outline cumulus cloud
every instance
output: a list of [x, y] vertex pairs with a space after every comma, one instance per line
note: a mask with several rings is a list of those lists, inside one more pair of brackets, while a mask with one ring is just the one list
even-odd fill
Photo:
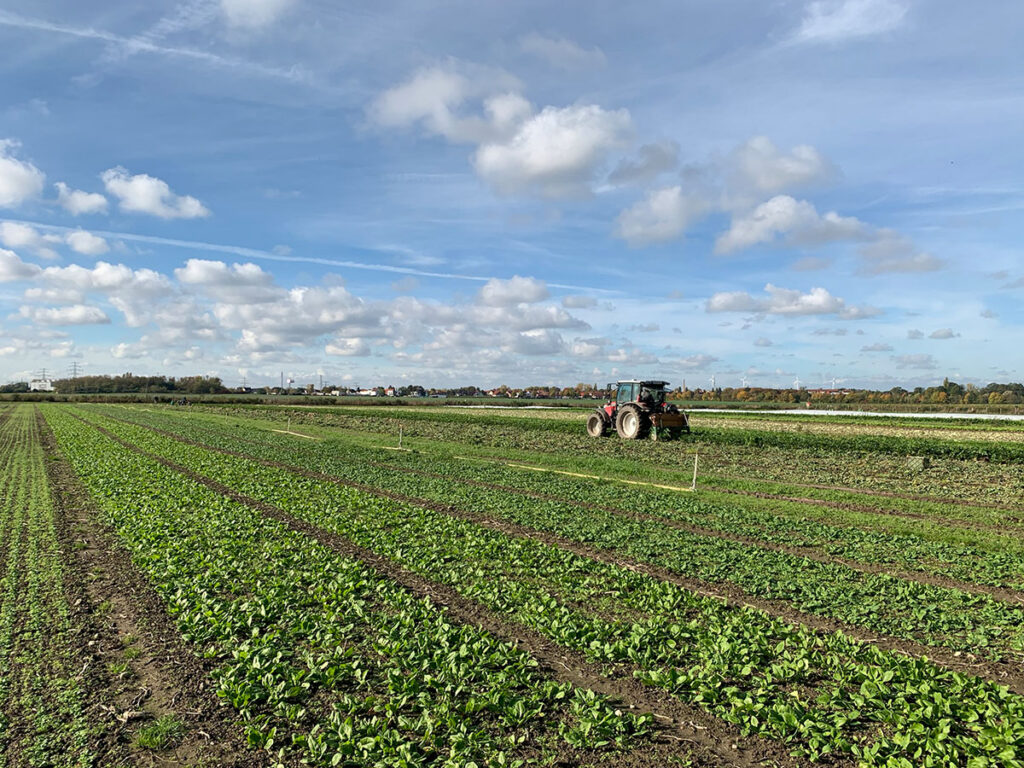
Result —
[[[518, 94], [521, 85], [518, 80], [502, 71], [450, 61], [443, 64], [420, 68], [404, 82], [381, 93], [367, 109], [371, 121], [383, 127], [398, 128], [420, 125], [429, 133], [442, 136], [453, 142], [479, 142], [504, 129], [505, 133], [533, 111], [531, 104]], [[483, 110], [488, 114], [464, 114], [462, 107], [468, 100], [486, 98]]]
[[364, 339], [354, 338], [338, 338], [325, 346], [325, 353], [332, 356], [359, 357], [369, 356], [371, 351], [369, 344]]
[[50, 325], [72, 325], [105, 324], [110, 323], [110, 318], [98, 307], [79, 304], [61, 307], [49, 307], [21, 306], [19, 313], [21, 317], [39, 324]]
[[14, 156], [15, 150], [20, 146], [18, 142], [8, 139], [0, 139], [0, 208], [13, 208], [28, 200], [39, 196], [43, 189], [45, 174], [28, 161], [20, 160]]
[[210, 211], [195, 197], [175, 194], [166, 182], [158, 178], [143, 174], [130, 175], [124, 167], [116, 167], [106, 170], [101, 176], [107, 192], [119, 200], [120, 209], [126, 212], [150, 214], [165, 219], [189, 219], [210, 216]]
[[597, 47], [586, 49], [571, 41], [561, 37], [550, 37], [535, 32], [521, 37], [518, 45], [523, 52], [543, 60], [552, 66], [567, 70], [579, 70], [603, 66], [607, 62], [604, 53]]
[[730, 229], [716, 239], [715, 253], [730, 253], [761, 243], [771, 242], [780, 235], [784, 235], [789, 243], [801, 245], [818, 244], [839, 240], [860, 239], [866, 236], [867, 226], [856, 218], [839, 216], [835, 211], [819, 214], [811, 203], [797, 200], [787, 195], [779, 195], [759, 205], [750, 212], [733, 218]]
[[108, 202], [105, 196], [99, 193], [90, 193], [80, 190], [73, 189], [63, 182], [59, 182], [55, 184], [58, 193], [58, 204], [68, 212], [75, 216], [85, 214], [106, 213], [108, 206]]
[[908, 7], [906, 0], [816, 0], [808, 5], [800, 27], [794, 38], [795, 42], [812, 43], [835, 43], [882, 34], [898, 27], [907, 13]]
[[942, 328], [934, 331], [929, 335], [929, 339], [946, 340], [958, 337], [961, 335], [955, 332], [950, 328]]
[[85, 255], [94, 256], [101, 255], [109, 251], [109, 247], [105, 239], [83, 230], [77, 230], [66, 235], [65, 241], [72, 250], [78, 253]]
[[226, 20], [230, 26], [248, 29], [256, 29], [265, 27], [274, 21], [294, 4], [294, 0], [221, 0], [220, 5]]
[[617, 186], [649, 182], [661, 174], [675, 168], [678, 164], [680, 148], [675, 141], [663, 140], [658, 142], [645, 144], [640, 147], [633, 156], [622, 158], [608, 178], [609, 183]]
[[545, 299], [550, 295], [544, 282], [531, 277], [522, 277], [517, 275], [507, 280], [494, 278], [488, 281], [480, 290], [478, 296], [478, 302], [484, 306], [495, 307], [508, 307], [523, 303], [535, 303]]
[[711, 313], [720, 312], [749, 312], [764, 314], [797, 316], [804, 315], [836, 315], [843, 319], [860, 319], [875, 316], [881, 313], [877, 308], [850, 306], [841, 298], [834, 296], [824, 288], [815, 287], [805, 294], [798, 290], [781, 288], [770, 283], [765, 286], [766, 296], [756, 297], [746, 292], [740, 291], [715, 293], [707, 302], [706, 311]]
[[546, 197], [571, 197], [589, 194], [594, 174], [611, 150], [624, 145], [631, 131], [631, 120], [627, 110], [608, 111], [596, 105], [575, 105], [561, 108], [549, 106], [523, 122], [512, 136], [505, 140], [490, 141], [479, 145], [472, 161], [478, 174], [498, 191], [506, 194], [531, 191]]
[[39, 274], [42, 270], [38, 266], [22, 261], [18, 255], [12, 251], [0, 248], [0, 283], [31, 279]]
[[765, 337], [758, 337], [754, 342], [754, 347], [769, 347], [773, 346], [773, 342], [769, 339]]
[[985, 308], [980, 314], [981, 317], [987, 319], [994, 319], [999, 317], [998, 313], [990, 309]]
[[844, 328], [818, 328], [812, 331], [812, 335], [823, 336], [847, 336], [848, 330]]
[[708, 209], [708, 203], [701, 197], [685, 194], [680, 185], [668, 188], [653, 190], [642, 200], [623, 211], [618, 217], [615, 234], [633, 246], [669, 241], [678, 237], [695, 221], [704, 215]]
[[937, 363], [933, 356], [929, 354], [907, 354], [895, 356], [891, 358], [898, 369], [912, 369], [929, 370], [937, 368]]
[[398, 128], [419, 125], [429, 133], [445, 137], [450, 141], [477, 144], [471, 160], [478, 175], [501, 194], [529, 193], [547, 197], [577, 197], [589, 194], [596, 174], [612, 150], [625, 145], [632, 128], [627, 110], [608, 111], [597, 105], [578, 104], [565, 107], [548, 106], [538, 112], [519, 92], [521, 85], [515, 78], [499, 71], [452, 61], [418, 70], [408, 80], [381, 93], [368, 108], [369, 120], [383, 127]]
[[701, 353], [685, 357], [677, 360], [671, 361], [673, 366], [692, 371], [697, 370], [704, 370], [714, 363], [719, 361], [719, 358], [708, 354]]
[[40, 257], [47, 259], [56, 259], [59, 255], [51, 246], [63, 241], [63, 237], [56, 235], [42, 235], [31, 226], [15, 222], [0, 222], [0, 244], [8, 248], [22, 250], [30, 250]]
[[916, 273], [936, 271], [944, 267], [944, 262], [932, 255], [918, 250], [910, 239], [894, 230], [885, 228], [878, 230], [872, 241], [865, 244], [859, 250], [862, 261], [861, 274], [874, 275], [896, 273]]
[[888, 352], [893, 350], [893, 347], [888, 344], [879, 342], [868, 345], [862, 346], [861, 352]]
[[827, 181], [836, 175], [836, 169], [817, 149], [809, 145], [797, 145], [787, 152], [776, 146], [766, 135], [752, 138], [734, 150], [728, 158], [726, 165], [726, 180], [732, 194], [741, 198], [751, 195], [764, 196]]
[[911, 340], [918, 340], [924, 338], [924, 334], [922, 331], [915, 329], [910, 329], [907, 333], [907, 338]]

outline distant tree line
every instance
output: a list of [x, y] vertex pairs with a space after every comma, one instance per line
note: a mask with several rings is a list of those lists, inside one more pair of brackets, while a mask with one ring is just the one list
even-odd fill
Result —
[[842, 404], [933, 404], [937, 405], [970, 404], [1007, 404], [1014, 405], [1024, 403], [1024, 385], [1017, 383], [990, 383], [982, 388], [972, 384], [961, 385], [946, 378], [941, 385], [930, 387], [917, 387], [912, 390], [896, 387], [886, 390], [848, 389], [841, 388], [833, 389], [780, 389], [751, 387], [684, 390], [678, 388], [669, 397], [682, 400], [703, 400], [749, 402], [813, 403], [817, 405]]
[[219, 377], [191, 376], [182, 377], [150, 376], [137, 376], [130, 373], [114, 376], [100, 375], [54, 380], [52, 383], [56, 392], [60, 394], [146, 393], [207, 394], [221, 394], [229, 392]]

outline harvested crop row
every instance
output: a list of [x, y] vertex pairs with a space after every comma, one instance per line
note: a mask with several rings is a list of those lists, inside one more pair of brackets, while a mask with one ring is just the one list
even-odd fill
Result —
[[[537, 500], [527, 503], [503, 491], [405, 474], [401, 475], [355, 460], [335, 460], [326, 452], [304, 454], [304, 465], [354, 481], [469, 509], [479, 509], [515, 523], [562, 536], [710, 583], [732, 583], [753, 597], [787, 602], [798, 610], [916, 642], [1008, 661], [1020, 657], [1024, 642], [1024, 611], [986, 597], [946, 588], [895, 579], [885, 574], [862, 573], [839, 564], [822, 563], [756, 546], [702, 536], [654, 520], [632, 519], [602, 509], [582, 508], [577, 504]], [[240, 446], [240, 453], [260, 455], [258, 446]], [[135, 431], [134, 439], [147, 440], [147, 432]], [[118, 428], [122, 434], [133, 428], [122, 424]], [[268, 447], [262, 455], [278, 453]]]
[[833, 750], [853, 755], [874, 766], [918, 756], [920, 765], [964, 764], [970, 759], [1012, 753], [1024, 733], [1024, 700], [993, 684], [856, 642], [840, 634], [823, 635], [771, 618], [758, 611], [733, 608], [624, 568], [594, 561], [530, 540], [511, 537], [432, 509], [415, 508], [369, 496], [354, 489], [315, 481], [283, 470], [177, 443], [139, 428], [110, 424], [110, 429], [144, 448], [249, 496], [264, 500], [438, 581], [594, 659], [637, 668], [642, 678], [749, 730], [788, 741], [812, 757]]
[[428, 600], [417, 598], [353, 560], [338, 555], [249, 508], [230, 501], [122, 447], [55, 407], [46, 413], [63, 451], [94, 495], [107, 520], [156, 587], [184, 635], [204, 655], [219, 662], [215, 675], [219, 693], [244, 719], [250, 746], [266, 748], [281, 759], [304, 759], [314, 765], [361, 764], [400, 760], [430, 764], [446, 759], [504, 764], [548, 748], [590, 759], [633, 743], [651, 728], [647, 717], [617, 713], [602, 698], [540, 676], [531, 657], [472, 627], [452, 625]]

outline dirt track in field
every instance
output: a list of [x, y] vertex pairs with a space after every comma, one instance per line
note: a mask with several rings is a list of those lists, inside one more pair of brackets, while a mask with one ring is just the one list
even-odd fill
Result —
[[[101, 751], [99, 765], [131, 765], [138, 768], [203, 765], [249, 768], [270, 764], [263, 754], [247, 748], [231, 711], [216, 695], [209, 674], [213, 664], [194, 655], [181, 638], [158, 595], [132, 563], [129, 553], [118, 545], [114, 536], [100, 521], [98, 512], [71, 466], [60, 453], [51, 429], [39, 414], [49, 479], [56, 507], [56, 518], [76, 613], [76, 620], [88, 624], [92, 655], [90, 687], [97, 692], [105, 690], [110, 701], [107, 716], [117, 727]], [[131, 739], [136, 728], [164, 714], [175, 714], [186, 726], [183, 741], [171, 750], [151, 752], [132, 746]], [[130, 672], [115, 681], [107, 670], [109, 664], [128, 662]], [[139, 655], [126, 661], [124, 650], [129, 644]]]
[[[397, 493], [330, 475], [204, 444], [161, 429], [131, 422], [127, 422], [186, 444], [291, 472], [308, 478], [345, 486], [370, 494], [452, 515], [512, 535], [535, 540], [570, 551], [583, 557], [617, 565], [682, 587], [697, 594], [718, 599], [730, 605], [752, 607], [795, 624], [799, 624], [824, 632], [840, 631], [849, 636], [882, 649], [918, 658], [926, 657], [932, 662], [963, 673], [986, 678], [1007, 686], [1015, 692], [1024, 694], [1024, 673], [1019, 664], [1007, 661], [993, 662], [941, 648], [868, 631], [863, 628], [797, 610], [785, 601], [751, 597], [739, 588], [727, 583], [711, 583], [687, 577], [660, 567], [616, 555], [613, 551], [597, 549], [563, 537], [512, 523], [492, 515], [464, 510], [429, 500]], [[499, 490], [516, 490], [493, 484], [470, 481]], [[125, 442], [92, 422], [86, 422], [120, 442]], [[137, 451], [146, 452], [128, 443], [124, 443]], [[429, 474], [421, 470], [406, 470], [411, 472]], [[378, 462], [379, 466], [394, 468], [390, 465]], [[664, 523], [663, 518], [651, 518]]]
[[[458, 622], [479, 627], [500, 638], [527, 651], [539, 661], [542, 669], [552, 678], [606, 695], [639, 712], [652, 712], [657, 720], [661, 736], [668, 745], [685, 745], [692, 750], [698, 766], [761, 766], [768, 761], [779, 766], [807, 766], [805, 761], [792, 757], [783, 745], [758, 737], [745, 737], [735, 728], [699, 709], [688, 705], [659, 690], [642, 684], [633, 677], [633, 668], [625, 665], [608, 676], [604, 666], [586, 661], [583, 655], [563, 648], [538, 632], [509, 621], [474, 601], [466, 599], [450, 587], [430, 581], [371, 551], [358, 546], [343, 537], [296, 518], [268, 503], [244, 495], [218, 482], [141, 448], [94, 423], [81, 419], [110, 439], [239, 503], [246, 505], [345, 556], [357, 559], [415, 594], [425, 596], [446, 609]], [[625, 764], [642, 766], [655, 756], [641, 753], [639, 763], [630, 756]], [[366, 492], [394, 498], [384, 492], [364, 488]], [[839, 766], [852, 765], [842, 759], [830, 763]]]

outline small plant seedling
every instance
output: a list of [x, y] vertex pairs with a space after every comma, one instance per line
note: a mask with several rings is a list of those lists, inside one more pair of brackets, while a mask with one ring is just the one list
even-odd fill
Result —
[[175, 715], [164, 715], [138, 730], [135, 737], [135, 744], [141, 748], [153, 750], [163, 750], [177, 745], [184, 735], [184, 725]]

